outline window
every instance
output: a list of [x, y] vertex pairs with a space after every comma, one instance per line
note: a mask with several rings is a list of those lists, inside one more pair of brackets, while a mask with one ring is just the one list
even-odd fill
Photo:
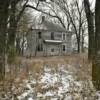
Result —
[[64, 46], [62, 48], [64, 52], [66, 49], [65, 45], [61, 45]]
[[38, 44], [37, 49], [37, 51], [43, 51], [43, 45], [42, 44]]
[[41, 32], [38, 32], [38, 38], [41, 39], [42, 35], [41, 37]]
[[51, 52], [54, 52], [54, 48], [53, 49], [52, 47]]
[[45, 16], [42, 16], [42, 24], [45, 20]]
[[51, 40], [54, 40], [54, 32], [51, 32]]
[[67, 39], [66, 38], [65, 33], [63, 33], [63, 40]]

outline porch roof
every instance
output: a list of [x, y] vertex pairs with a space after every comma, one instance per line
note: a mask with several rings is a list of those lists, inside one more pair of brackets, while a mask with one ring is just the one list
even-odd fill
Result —
[[58, 40], [44, 40], [45, 43], [62, 43], [64, 41]]

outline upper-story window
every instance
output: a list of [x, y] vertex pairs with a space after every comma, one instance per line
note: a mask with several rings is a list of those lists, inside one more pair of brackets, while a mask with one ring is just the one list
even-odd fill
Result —
[[64, 32], [62, 37], [64, 41], [65, 39], [66, 41], [66, 36]]
[[54, 40], [54, 32], [51, 32], [51, 40]]
[[42, 35], [41, 32], [38, 32], [38, 37], [40, 40], [42, 36], [40, 35]]
[[54, 52], [54, 48], [53, 49], [52, 47], [51, 52]]

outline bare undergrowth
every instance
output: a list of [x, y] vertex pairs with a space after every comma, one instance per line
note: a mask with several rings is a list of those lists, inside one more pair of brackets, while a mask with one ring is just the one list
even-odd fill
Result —
[[[11, 65], [14, 67], [12, 71], [11, 72], [13, 73], [7, 73], [6, 78], [3, 82], [1, 82], [0, 92], [0, 96], [3, 97], [3, 96], [6, 98], [6, 96], [10, 98], [14, 98], [14, 100], [28, 100], [27, 96], [23, 99], [18, 99], [18, 97], [25, 95], [24, 93], [27, 89], [28, 92], [30, 90], [29, 94], [27, 94], [29, 96], [33, 98], [33, 94], [34, 94], [36, 98], [30, 100], [53, 100], [54, 97], [58, 99], [54, 99], [56, 100], [72, 100], [71, 97], [74, 100], [94, 100], [95, 94], [95, 90], [92, 84], [91, 79], [91, 63], [88, 62], [87, 57], [85, 54], [77, 55], [76, 53], [75, 55], [61, 56], [44, 57], [28, 58], [17, 58], [16, 63], [15, 65]], [[69, 97], [70, 99], [65, 99]], [[68, 92], [67, 89], [67, 87], [68, 88]], [[43, 96], [44, 94], [45, 96], [45, 97]], [[9, 100], [8, 99], [4, 99], [7, 100]]]

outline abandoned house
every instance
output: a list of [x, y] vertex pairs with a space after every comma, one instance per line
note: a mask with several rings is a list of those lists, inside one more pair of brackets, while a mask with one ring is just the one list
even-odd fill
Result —
[[45, 17], [43, 15], [41, 24], [38, 24], [36, 28], [32, 28], [28, 34], [27, 39], [27, 48], [25, 52], [25, 55], [30, 56], [44, 56], [59, 55], [64, 55], [68, 54], [72, 52], [72, 48], [71, 39], [73, 33], [71, 31], [67, 31], [59, 25], [46, 20], [45, 21]]

